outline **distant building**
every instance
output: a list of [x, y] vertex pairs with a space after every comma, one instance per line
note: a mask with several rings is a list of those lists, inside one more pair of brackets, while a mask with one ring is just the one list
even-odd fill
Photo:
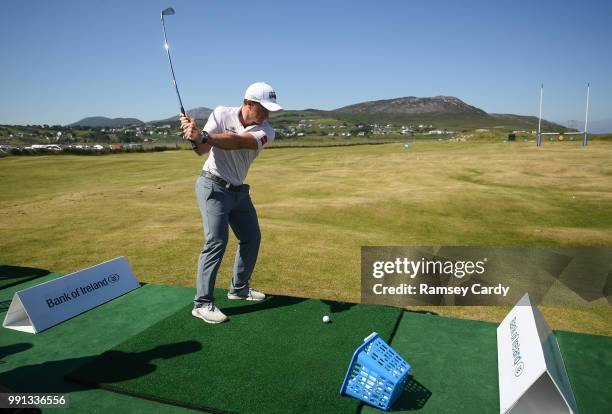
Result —
[[443, 129], [445, 130], [433, 130], [429, 131], [429, 134], [432, 135], [451, 134], [458, 133], [458, 131], [454, 131]]
[[137, 143], [129, 143], [124, 145], [124, 148], [128, 150], [143, 150], [144, 148], [145, 147], [141, 144]]

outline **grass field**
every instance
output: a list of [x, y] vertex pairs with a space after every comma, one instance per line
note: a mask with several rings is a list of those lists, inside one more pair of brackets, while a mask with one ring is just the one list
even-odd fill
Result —
[[[547, 143], [540, 149], [531, 144], [421, 142], [405, 150], [401, 143], [327, 148], [281, 148], [264, 151], [253, 165], [247, 181], [252, 185], [252, 196], [259, 214], [263, 240], [253, 285], [271, 293], [353, 301], [359, 301], [360, 277], [360, 245], [612, 245], [612, 143], [599, 141], [584, 149], [577, 142]], [[194, 286], [196, 259], [202, 243], [201, 221], [192, 187], [204, 161], [187, 150], [157, 153], [108, 155], [97, 157], [73, 156], [7, 157], [0, 160], [0, 264], [35, 267], [68, 273], [117, 256], [126, 255], [140, 281]], [[612, 335], [612, 308], [548, 308], [543, 310], [550, 324], [557, 329]], [[442, 315], [499, 321], [508, 309], [498, 307], [435, 308]], [[236, 242], [232, 239], [216, 285], [228, 286]]]

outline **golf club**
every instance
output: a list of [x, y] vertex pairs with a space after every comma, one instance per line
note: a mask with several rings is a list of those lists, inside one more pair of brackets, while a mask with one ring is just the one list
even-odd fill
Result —
[[167, 53], [168, 58], [172, 76], [173, 82], [179, 102], [181, 114], [185, 114], [177, 84], [173, 68], [173, 66], [169, 49], [165, 27], [164, 16], [171, 15], [175, 14], [174, 8], [165, 8], [161, 13], [161, 17], [162, 27], [164, 39], [164, 47]]
[[[179, 103], [180, 109], [181, 114], [185, 115], [185, 112], [180, 95], [174, 72], [166, 33], [165, 26], [164, 16], [173, 15], [175, 14], [174, 8], [170, 7], [161, 11], [161, 20], [164, 39], [164, 47], [166, 51], [169, 62], [173, 82]], [[194, 150], [197, 149], [197, 144], [190, 140], [189, 140]]]

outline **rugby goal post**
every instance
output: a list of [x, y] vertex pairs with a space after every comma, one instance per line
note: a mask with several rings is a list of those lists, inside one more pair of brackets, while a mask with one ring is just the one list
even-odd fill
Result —
[[590, 83], [587, 83], [586, 104], [584, 131], [578, 132], [542, 132], [541, 129], [542, 114], [543, 96], [543, 84], [541, 85], [540, 98], [539, 114], [538, 131], [536, 135], [536, 146], [542, 146], [542, 135], [557, 135], [560, 137], [566, 135], [570, 136], [575, 135], [583, 135], [582, 146], [588, 146], [588, 126], [589, 104], [590, 87]]

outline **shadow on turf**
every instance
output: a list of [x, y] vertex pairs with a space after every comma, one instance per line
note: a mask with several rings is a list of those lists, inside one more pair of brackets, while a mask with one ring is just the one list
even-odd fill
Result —
[[222, 311], [228, 316], [256, 312], [288, 306], [291, 306], [309, 300], [305, 298], [282, 296], [273, 296], [261, 302], [250, 302], [250, 304], [233, 307], [225, 308]]
[[418, 314], [428, 315], [439, 316], [439, 314], [438, 313], [426, 310], [405, 310], [405, 312], [417, 313]]
[[338, 313], [349, 310], [351, 308], [357, 305], [358, 304], [352, 303], [340, 302], [336, 301], [326, 300], [322, 300], [320, 301], [324, 303], [330, 307], [330, 313]]
[[390, 411], [404, 411], [419, 410], [423, 408], [433, 393], [422, 384], [415, 380], [413, 376], [409, 376], [403, 392], [390, 409]]
[[4, 346], [0, 346], [0, 360], [1, 360], [10, 355], [17, 354], [17, 353], [25, 351], [33, 347], [33, 345], [29, 343], [18, 343], [16, 344]]
[[30, 280], [47, 275], [51, 272], [45, 269], [4, 265], [0, 265], [0, 289], [6, 288]]
[[11, 300], [6, 300], [8, 301], [0, 301], [0, 313], [6, 312], [9, 308], [10, 306]]
[[[115, 351], [108, 351], [99, 356], [93, 355], [83, 357], [49, 361], [43, 363], [21, 366], [9, 371], [0, 373], [0, 384], [10, 384], [11, 388], [23, 392], [66, 392], [75, 389], [87, 389], [83, 387], [74, 387], [64, 383], [62, 379], [64, 375], [67, 380], [95, 389], [99, 384], [120, 382], [141, 377], [151, 373], [157, 369], [155, 359], [167, 359], [190, 353], [197, 352], [202, 349], [202, 345], [196, 341], [184, 341], [171, 344], [161, 345], [146, 351], [130, 353]], [[87, 373], [93, 368], [96, 373], [95, 381], [89, 380]]]

